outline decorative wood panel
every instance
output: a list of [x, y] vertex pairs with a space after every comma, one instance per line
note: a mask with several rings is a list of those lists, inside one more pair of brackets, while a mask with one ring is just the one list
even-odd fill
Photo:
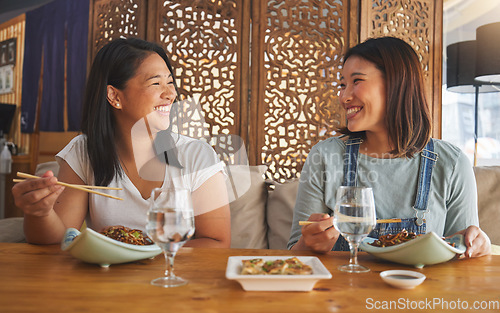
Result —
[[20, 133], [20, 112], [22, 89], [22, 80], [25, 40], [25, 15], [23, 14], [4, 23], [0, 24], [0, 42], [13, 38], [16, 38], [16, 63], [14, 66], [14, 74], [13, 91], [14, 92], [0, 95], [0, 102], [11, 104], [15, 104], [18, 108], [16, 112], [14, 120], [11, 126], [11, 131], [8, 139], [14, 142], [20, 149], [20, 153], [29, 153], [30, 135]]
[[146, 38], [146, 25], [147, 1], [143, 0], [93, 0], [91, 7], [93, 10], [90, 15], [92, 19], [91, 38], [89, 42], [91, 45], [91, 58], [93, 59], [97, 51], [110, 41], [117, 38], [130, 36], [140, 38]]
[[442, 0], [373, 0], [369, 1], [362, 1], [362, 14], [361, 41], [369, 37], [392, 36], [405, 40], [413, 47], [419, 56], [423, 67], [427, 98], [431, 107], [433, 118], [433, 136], [440, 138], [441, 105], [442, 61]]
[[221, 140], [221, 135], [242, 137], [247, 149], [250, 165], [265, 164], [269, 166], [268, 177], [274, 180], [282, 181], [298, 177], [311, 146], [321, 140], [334, 135], [334, 129], [345, 124], [344, 115], [337, 98], [342, 56], [347, 49], [370, 36], [393, 35], [409, 41], [420, 55], [426, 74], [427, 93], [432, 106], [434, 121], [434, 135], [439, 137], [440, 129], [442, 0], [369, 0], [312, 0], [308, 1], [288, 0], [147, 0], [93, 0], [92, 55], [109, 40], [122, 36], [134, 36], [162, 43], [171, 58], [183, 99], [195, 98], [197, 102], [186, 102], [183, 118], [189, 128], [181, 128], [182, 133], [198, 138]]
[[314, 144], [335, 134], [334, 130], [344, 123], [344, 111], [339, 104], [338, 97], [341, 63], [341, 57], [350, 44], [350, 20], [351, 10], [356, 11], [356, 6], [351, 7], [350, 2], [332, 0], [310, 1], [268, 0], [260, 2], [260, 8], [255, 8], [254, 19], [260, 18], [259, 28], [254, 28], [254, 44], [252, 64], [259, 66], [251, 73], [259, 73], [253, 77], [252, 106], [258, 107], [255, 113], [257, 122], [255, 134], [257, 145], [249, 154], [258, 157], [254, 162], [268, 165], [268, 176], [274, 180], [284, 181], [298, 176], [309, 151]]
[[[214, 135], [240, 134], [240, 106], [242, 98], [241, 85], [242, 81], [248, 80], [249, 64], [243, 65], [243, 60], [248, 60], [248, 42], [244, 51], [242, 47], [242, 40], [249, 37], [243, 24], [249, 25], [250, 20], [243, 20], [243, 9], [249, 1], [239, 1], [186, 0], [182, 1], [158, 1], [154, 12], [157, 12], [156, 21], [157, 26], [154, 30], [154, 41], [162, 43], [171, 59], [182, 98], [186, 100], [180, 111], [182, 122], [180, 133], [196, 138], [209, 138]], [[247, 94], [248, 90], [244, 90], [243, 95]]]

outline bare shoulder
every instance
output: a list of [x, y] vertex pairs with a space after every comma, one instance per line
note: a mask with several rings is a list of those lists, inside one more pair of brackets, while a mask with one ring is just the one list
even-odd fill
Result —
[[59, 171], [57, 176], [59, 181], [60, 181], [73, 184], [85, 184], [85, 183], [76, 173], [65, 160], [61, 159], [58, 163], [59, 163]]

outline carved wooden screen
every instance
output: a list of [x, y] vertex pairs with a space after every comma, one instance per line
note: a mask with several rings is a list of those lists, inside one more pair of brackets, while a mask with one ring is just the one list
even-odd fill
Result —
[[[320, 140], [332, 135], [335, 128], [344, 124], [344, 115], [337, 98], [342, 55], [347, 48], [370, 36], [389, 34], [408, 40], [421, 56], [427, 76], [428, 94], [433, 96], [434, 134], [439, 136], [441, 48], [441, 24], [442, 0], [319, 0], [301, 1], [279, 0], [92, 0], [92, 55], [109, 40], [123, 36], [134, 36], [162, 43], [171, 57], [183, 98], [195, 97], [200, 105], [187, 116], [190, 128], [183, 133], [199, 138], [217, 137], [217, 135], [237, 135], [243, 139], [251, 165], [264, 164], [269, 166], [268, 177], [280, 182], [298, 176], [310, 148]], [[226, 146], [238, 146], [241, 142], [237, 140]]]
[[[226, 0], [222, 1], [202, 0], [185, 0], [181, 1], [143, 0], [93, 0], [91, 53], [92, 59], [100, 48], [112, 39], [131, 36], [145, 39], [162, 44], [171, 59], [181, 96], [184, 101], [180, 112], [182, 124], [179, 128], [180, 132], [186, 135], [218, 142], [220, 149], [222, 144], [231, 147], [241, 141], [237, 136], [247, 142], [248, 116], [240, 107], [248, 108], [249, 54], [250, 0]], [[221, 135], [233, 135], [233, 138], [222, 138]]]
[[146, 38], [146, 25], [147, 1], [141, 0], [92, 0], [91, 5], [92, 11], [89, 13], [92, 20], [90, 47], [90, 54], [92, 59], [100, 48], [113, 39], [130, 36], [140, 38]]
[[442, 0], [371, 0], [370, 2], [362, 0], [361, 31], [361, 42], [367, 38], [388, 35], [398, 37], [409, 43], [416, 51], [420, 58], [424, 72], [427, 98], [431, 107], [433, 119], [433, 136], [440, 138], [441, 130], [440, 126], [441, 116], [441, 78], [442, 58], [441, 54], [442, 48]]
[[[151, 32], [153, 41], [162, 43], [171, 58], [173, 66], [182, 98], [188, 100], [181, 107], [181, 117], [184, 123], [180, 133], [196, 138], [209, 138], [213, 135], [228, 134], [236, 135], [240, 134], [240, 107], [242, 98], [241, 85], [242, 79], [248, 80], [248, 62], [244, 65], [243, 60], [248, 60], [248, 42], [246, 42], [246, 49], [242, 49], [242, 39], [248, 38], [243, 26], [243, 9], [246, 1], [182, 0], [184, 1], [158, 1], [154, 10], [157, 27]], [[245, 95], [249, 90], [242, 90]], [[247, 19], [246, 26], [251, 22]]]
[[257, 66], [252, 72], [258, 74], [252, 78], [252, 103], [257, 109], [254, 113], [257, 123], [255, 131], [256, 148], [249, 153], [257, 158], [256, 163], [263, 163], [269, 166], [267, 175], [274, 180], [281, 181], [297, 177], [311, 147], [320, 140], [330, 137], [339, 126], [344, 123], [344, 111], [340, 106], [338, 97], [341, 63], [341, 56], [351, 44], [349, 36], [353, 33], [357, 34], [357, 29], [351, 26], [350, 15], [357, 10], [356, 5], [351, 6], [349, 1], [327, 0], [309, 1], [267, 0], [260, 2], [260, 7], [254, 8], [254, 18], [260, 18], [259, 28], [254, 28], [253, 38], [252, 63]]

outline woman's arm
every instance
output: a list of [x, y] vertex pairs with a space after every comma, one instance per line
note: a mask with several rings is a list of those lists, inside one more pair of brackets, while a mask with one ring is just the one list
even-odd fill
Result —
[[472, 167], [467, 157], [462, 153], [458, 159], [453, 172], [450, 178], [450, 195], [447, 201], [447, 213], [445, 227], [445, 237], [455, 233], [459, 233], [465, 235], [465, 242], [467, 249], [464, 254], [466, 258], [477, 257], [491, 254], [491, 242], [487, 235], [479, 228], [479, 224], [477, 202], [477, 190], [475, 178]]
[[208, 247], [229, 248], [231, 240], [230, 231], [230, 213], [226, 186], [223, 174], [218, 172], [207, 180], [197, 189], [192, 194], [192, 199], [195, 212], [195, 233], [194, 238], [186, 243], [186, 246], [195, 247]]
[[[292, 250], [311, 250], [317, 252], [326, 252], [332, 249], [337, 240], [339, 233], [332, 225], [333, 218], [328, 214], [330, 212], [324, 201], [325, 197], [324, 191], [325, 185], [324, 175], [325, 173], [325, 166], [321, 152], [316, 145], [311, 150], [308, 156], [301, 173], [300, 182], [294, 209], [294, 213], [290, 239], [287, 247]], [[303, 220], [316, 221], [322, 222], [300, 227], [299, 222]]]
[[15, 185], [12, 190], [17, 206], [23, 210], [24, 214], [24, 230], [26, 238], [29, 243], [40, 244], [55, 244], [60, 243], [67, 228], [72, 227], [78, 228], [82, 225], [88, 206], [88, 193], [56, 185], [57, 179], [68, 183], [83, 184], [83, 182], [69, 166], [65, 161], [61, 162], [58, 179], [54, 177], [51, 171], [44, 174], [43, 178], [30, 180]]

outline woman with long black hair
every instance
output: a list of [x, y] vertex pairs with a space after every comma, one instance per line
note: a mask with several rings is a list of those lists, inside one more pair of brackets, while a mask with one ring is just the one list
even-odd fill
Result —
[[[24, 211], [24, 229], [28, 243], [51, 244], [60, 242], [67, 228], [80, 228], [85, 220], [88, 227], [100, 232], [105, 227], [118, 225], [145, 230], [149, 198], [153, 189], [173, 184], [191, 191], [195, 213], [195, 236], [185, 246], [230, 247], [230, 220], [224, 166], [210, 146], [203, 142], [177, 134], [172, 131], [172, 118], [179, 95], [174, 78], [174, 73], [167, 56], [159, 45], [138, 39], [130, 38], [111, 41], [97, 53], [88, 78], [84, 102], [82, 125], [82, 134], [74, 138], [56, 157], [60, 167], [57, 179], [50, 170], [39, 179], [32, 179], [16, 184], [12, 190], [17, 206]], [[113, 195], [125, 199], [121, 201], [56, 185], [58, 179], [66, 183], [105, 186], [121, 188], [121, 191], [113, 191]]]

